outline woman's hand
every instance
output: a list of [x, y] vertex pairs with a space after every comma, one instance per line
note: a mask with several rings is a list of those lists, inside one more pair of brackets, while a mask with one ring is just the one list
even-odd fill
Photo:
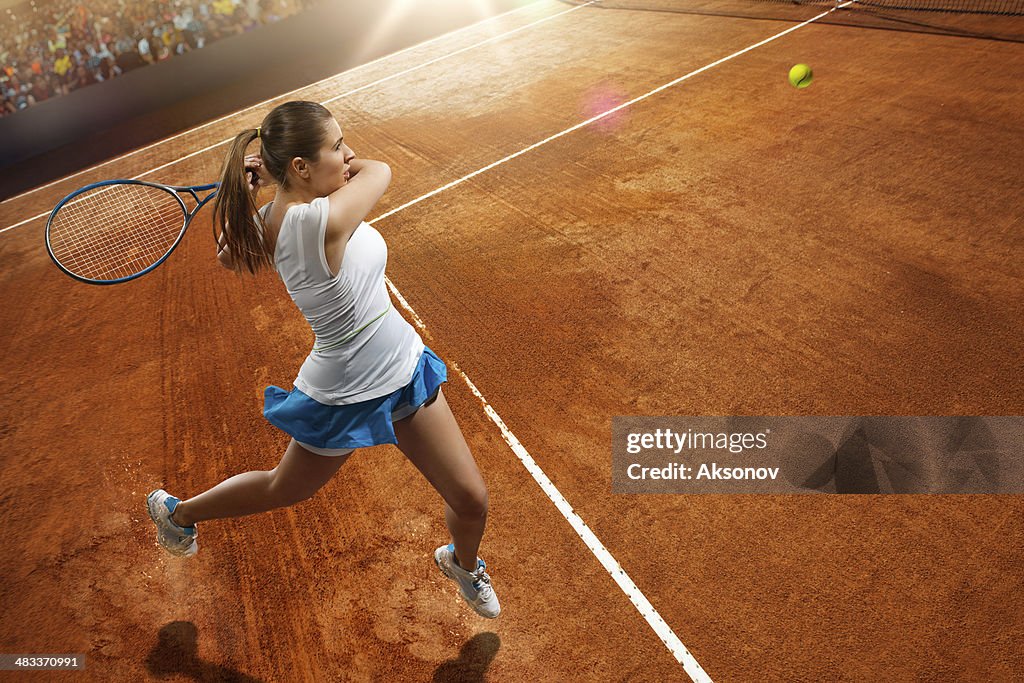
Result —
[[249, 185], [250, 190], [255, 193], [262, 187], [269, 185], [274, 184], [274, 180], [266, 169], [263, 164], [262, 158], [258, 155], [247, 155], [244, 159], [245, 170]]

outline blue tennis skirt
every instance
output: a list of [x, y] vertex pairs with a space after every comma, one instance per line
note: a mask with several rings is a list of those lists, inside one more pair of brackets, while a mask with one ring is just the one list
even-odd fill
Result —
[[352, 449], [383, 444], [398, 444], [392, 422], [410, 414], [436, 394], [442, 383], [447, 382], [447, 370], [445, 364], [429, 347], [425, 347], [410, 382], [404, 387], [386, 396], [346, 405], [324, 405], [296, 388], [288, 391], [276, 386], [267, 386], [264, 396], [264, 415], [270, 423], [292, 436], [295, 440], [318, 448], [335, 449]]

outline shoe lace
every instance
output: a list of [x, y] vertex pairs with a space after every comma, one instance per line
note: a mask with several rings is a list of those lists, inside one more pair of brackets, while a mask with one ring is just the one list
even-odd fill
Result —
[[472, 584], [475, 589], [486, 596], [492, 589], [490, 584], [491, 580], [484, 567], [480, 566], [474, 571], [470, 573], [473, 578]]

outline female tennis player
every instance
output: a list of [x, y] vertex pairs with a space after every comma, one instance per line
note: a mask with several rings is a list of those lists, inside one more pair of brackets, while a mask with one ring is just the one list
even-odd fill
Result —
[[[388, 252], [382, 236], [364, 220], [390, 184], [391, 170], [384, 162], [359, 159], [345, 143], [339, 125], [328, 109], [314, 102], [294, 101], [277, 106], [258, 127], [238, 134], [225, 160], [214, 210], [219, 262], [241, 274], [273, 266], [315, 333], [315, 344], [299, 370], [291, 392], [272, 386], [265, 390], [264, 416], [292, 438], [281, 460], [273, 470], [241, 473], [194, 497], [182, 500], [161, 489], [148, 494], [147, 505], [161, 546], [176, 556], [191, 556], [197, 552], [197, 524], [208, 520], [242, 516], [288, 506], [311, 498], [358, 448], [395, 443], [444, 499], [445, 519], [453, 541], [436, 549], [433, 557], [440, 571], [459, 585], [462, 596], [480, 616], [495, 618], [501, 610], [483, 561], [477, 555], [486, 520], [488, 501], [486, 486], [440, 388], [447, 378], [446, 366], [423, 342], [414, 328], [393, 308], [383, 279]], [[259, 185], [277, 183], [275, 199], [257, 211], [254, 202]], [[246, 147], [259, 137], [261, 153], [246, 157]]]

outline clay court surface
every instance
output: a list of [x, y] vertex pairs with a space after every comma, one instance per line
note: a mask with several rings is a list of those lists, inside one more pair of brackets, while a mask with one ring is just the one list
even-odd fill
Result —
[[[56, 270], [43, 247], [44, 218], [0, 233], [0, 344], [5, 390], [0, 401], [0, 519], [5, 533], [0, 631], [4, 653], [83, 653], [87, 671], [36, 673], [31, 680], [688, 681], [688, 672], [532, 477], [460, 373], [465, 374], [711, 679], [718, 681], [1010, 681], [1023, 670], [1024, 504], [1019, 496], [618, 496], [611, 493], [610, 419], [621, 415], [1019, 415], [1024, 407], [1024, 191], [1023, 44], [812, 23], [375, 223], [390, 245], [389, 277], [419, 319], [423, 340], [450, 364], [446, 395], [488, 483], [491, 508], [482, 550], [504, 610], [496, 622], [476, 617], [434, 568], [430, 552], [447, 539], [439, 496], [393, 446], [359, 451], [312, 501], [259, 516], [203, 523], [198, 556], [174, 559], [157, 547], [143, 497], [154, 487], [189, 497], [240, 471], [273, 468], [288, 440], [260, 414], [265, 385], [288, 386], [314, 340], [275, 274], [239, 278], [217, 265], [207, 209], [165, 265], [128, 285], [90, 288]], [[796, 24], [755, 19], [584, 7], [329, 103], [356, 154], [389, 162], [395, 178], [375, 216]], [[60, 197], [91, 180], [137, 175], [171, 163], [143, 179], [182, 185], [216, 180], [225, 146], [192, 154], [259, 123], [275, 101], [0, 205], [0, 229], [49, 211]], [[570, 8], [544, 1], [342, 75], [289, 97], [322, 101]], [[796, 61], [814, 65], [814, 85], [798, 92], [785, 76]]]

